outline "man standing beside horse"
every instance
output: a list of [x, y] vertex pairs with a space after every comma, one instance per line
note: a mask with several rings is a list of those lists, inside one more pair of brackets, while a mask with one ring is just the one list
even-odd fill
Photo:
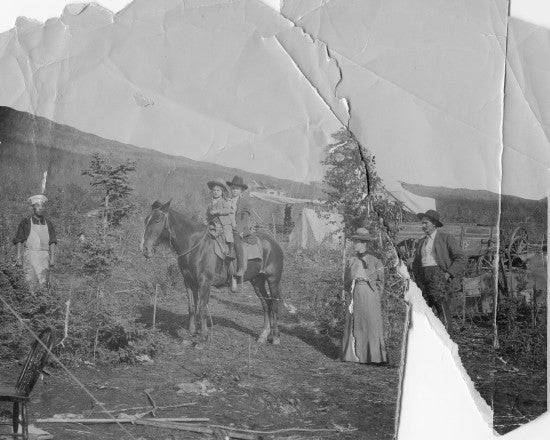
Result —
[[447, 331], [451, 333], [451, 313], [449, 304], [452, 281], [461, 277], [467, 261], [467, 257], [452, 235], [437, 230], [444, 225], [439, 221], [439, 213], [433, 210], [429, 210], [425, 213], [421, 213], [417, 215], [421, 221], [423, 230], [426, 235], [418, 241], [412, 266], [413, 273], [417, 284], [421, 290], [429, 306], [435, 308]]
[[255, 242], [250, 229], [251, 206], [249, 198], [243, 194], [248, 188], [241, 176], [234, 176], [231, 182], [226, 182], [231, 190], [231, 194], [230, 203], [235, 212], [234, 233], [234, 243], [237, 260], [237, 269], [236, 274], [237, 280], [242, 282], [242, 278], [244, 274], [245, 270], [244, 251], [243, 253], [242, 240], [253, 245]]

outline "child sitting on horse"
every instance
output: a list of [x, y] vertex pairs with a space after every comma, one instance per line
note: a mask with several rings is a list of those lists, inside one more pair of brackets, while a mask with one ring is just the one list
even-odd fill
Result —
[[211, 191], [212, 199], [207, 208], [206, 216], [208, 224], [215, 226], [217, 231], [221, 230], [225, 240], [229, 248], [229, 255], [233, 254], [232, 253], [234, 241], [233, 231], [234, 217], [234, 212], [228, 200], [229, 191], [223, 179], [215, 179], [206, 183]]

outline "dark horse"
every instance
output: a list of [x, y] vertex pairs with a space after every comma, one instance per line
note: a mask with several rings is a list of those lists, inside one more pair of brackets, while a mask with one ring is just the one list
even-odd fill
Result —
[[[183, 276], [186, 288], [192, 290], [192, 299], [188, 295], [189, 333], [196, 334], [195, 318], [197, 314], [200, 321], [200, 330], [199, 347], [208, 339], [206, 313], [211, 286], [219, 287], [228, 285], [229, 277], [227, 264], [214, 253], [214, 240], [208, 235], [206, 226], [170, 208], [170, 201], [164, 204], [157, 201], [152, 205], [152, 210], [145, 220], [145, 227], [141, 248], [145, 257], [150, 258], [154, 247], [161, 242], [168, 243], [178, 257], [178, 264]], [[281, 301], [280, 286], [283, 267], [283, 251], [277, 242], [268, 234], [261, 232], [256, 233], [263, 250], [263, 262], [256, 260], [249, 260], [242, 281], [249, 281], [260, 300], [264, 311], [264, 326], [257, 342], [265, 342], [270, 336], [273, 344], [280, 344], [280, 339], [277, 321], [279, 301]], [[269, 294], [266, 288], [266, 281], [269, 287]]]

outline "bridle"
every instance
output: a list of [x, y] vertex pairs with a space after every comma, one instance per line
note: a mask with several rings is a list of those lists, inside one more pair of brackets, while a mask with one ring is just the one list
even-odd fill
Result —
[[[174, 248], [173, 243], [173, 236], [174, 234], [171, 227], [169, 223], [169, 218], [168, 213], [161, 210], [157, 209], [164, 217], [163, 229], [167, 229], [169, 236], [169, 242], [171, 247]], [[200, 246], [201, 243], [208, 234], [208, 228], [199, 240], [198, 239], [196, 244], [189, 249], [182, 253], [177, 253], [177, 257], [182, 257], [187, 255]]]

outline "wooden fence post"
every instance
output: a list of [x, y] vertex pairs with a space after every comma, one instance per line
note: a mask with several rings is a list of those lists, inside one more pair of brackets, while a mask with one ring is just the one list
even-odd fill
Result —
[[160, 284], [156, 283], [155, 288], [155, 293], [153, 307], [153, 312], [152, 325], [153, 331], [155, 331], [156, 323], [156, 317], [157, 301], [158, 295], [159, 285]]

